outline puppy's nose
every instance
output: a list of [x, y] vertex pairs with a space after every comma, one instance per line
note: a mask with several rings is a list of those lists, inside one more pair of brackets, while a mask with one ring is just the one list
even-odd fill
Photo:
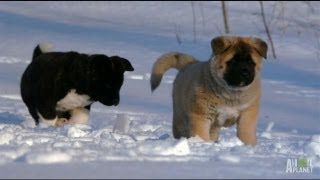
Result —
[[241, 75], [244, 77], [249, 77], [250, 76], [250, 72], [249, 69], [245, 68], [242, 68], [241, 71]]
[[117, 106], [118, 105], [120, 100], [118, 99], [113, 99], [112, 101], [113, 105]]

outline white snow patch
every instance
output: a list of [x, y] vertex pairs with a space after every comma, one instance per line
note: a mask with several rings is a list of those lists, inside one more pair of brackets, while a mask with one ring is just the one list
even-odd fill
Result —
[[219, 159], [225, 161], [227, 161], [233, 163], [240, 163], [240, 157], [228, 154], [229, 155], [223, 155], [219, 156]]
[[141, 145], [138, 149], [141, 153], [146, 154], [150, 154], [166, 156], [170, 155], [181, 156], [187, 155], [190, 154], [190, 150], [188, 140], [185, 138], [182, 139], [177, 141], [171, 142], [153, 142], [149, 141], [149, 142], [150, 143]]
[[40, 153], [35, 154], [31, 154], [26, 156], [26, 162], [30, 164], [47, 164], [62, 163], [66, 163], [70, 161], [71, 161], [72, 157], [69, 154], [60, 152], [42, 153], [38, 152]]
[[25, 128], [35, 128], [36, 126], [35, 121], [32, 117], [29, 117], [25, 118], [25, 120], [20, 124]]
[[8, 132], [1, 132], [0, 135], [0, 145], [5, 145], [11, 143], [9, 142], [15, 138], [15, 135], [12, 133]]
[[184, 138], [184, 139], [178, 141], [174, 146], [167, 149], [162, 152], [161, 154], [166, 155], [174, 155], [181, 156], [190, 154], [190, 150], [188, 142], [188, 140]]
[[143, 125], [139, 126], [140, 130], [143, 131], [149, 131], [153, 132], [157, 130], [159, 127], [160, 129], [160, 126], [148, 124], [141, 124]]
[[306, 151], [309, 155], [314, 156], [312, 155], [318, 156], [319, 159], [320, 157], [320, 135], [313, 135], [311, 141], [306, 147]]
[[12, 94], [7, 94], [3, 95], [0, 95], [0, 97], [14, 100], [22, 100], [21, 96], [20, 95]]
[[113, 128], [113, 132], [120, 133], [122, 133], [127, 134], [129, 130], [130, 124], [130, 117], [128, 115], [124, 114], [117, 114], [117, 116], [116, 121]]
[[267, 138], [267, 139], [271, 139], [272, 137], [271, 131], [274, 125], [274, 122], [270, 122], [267, 127], [265, 131], [265, 132], [262, 133], [261, 136]]
[[237, 137], [233, 137], [229, 139], [222, 139], [217, 142], [219, 143], [216, 143], [216, 146], [220, 146], [225, 148], [226, 147], [232, 147], [241, 146], [245, 144]]
[[86, 135], [90, 134], [91, 127], [87, 125], [81, 124], [74, 124], [76, 125], [72, 125], [68, 127], [67, 126], [69, 125], [65, 126], [68, 128], [67, 133], [68, 137], [76, 138], [88, 136]]

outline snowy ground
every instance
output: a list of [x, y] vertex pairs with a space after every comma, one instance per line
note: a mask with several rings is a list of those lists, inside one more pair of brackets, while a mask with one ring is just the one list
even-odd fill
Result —
[[[172, 82], [177, 72], [169, 70], [159, 88], [151, 95], [149, 83], [149, 75], [153, 62], [163, 53], [170, 51], [181, 51], [195, 56], [202, 60], [207, 60], [211, 54], [210, 45], [211, 38], [220, 34], [223, 29], [219, 2], [194, 2], [194, 8], [196, 15], [197, 42], [193, 42], [192, 7], [190, 2], [0, 2], [0, 170], [0, 178], [320, 178], [320, 63], [319, 56], [320, 40], [318, 35], [320, 20], [320, 3], [314, 1], [309, 4], [300, 2], [288, 3], [279, 3], [269, 2], [265, 4], [268, 17], [273, 16], [269, 21], [272, 28], [278, 59], [274, 61], [270, 50], [262, 72], [263, 82], [263, 94], [258, 126], [258, 144], [254, 147], [243, 145], [236, 136], [235, 127], [222, 130], [219, 143], [208, 143], [196, 138], [176, 140], [172, 137], [171, 128], [172, 107], [171, 96]], [[35, 45], [44, 41], [48, 41], [54, 44], [56, 50], [62, 51], [75, 50], [87, 53], [100, 53], [127, 57], [133, 64], [136, 70], [127, 74], [121, 92], [121, 101], [119, 107], [106, 107], [98, 103], [93, 105], [89, 125], [75, 125], [58, 128], [35, 127], [26, 107], [21, 100], [19, 89], [20, 77], [29, 62]], [[266, 40], [257, 2], [229, 2], [231, 31], [237, 35], [257, 36]], [[312, 159], [313, 173], [286, 173], [287, 160], [300, 157]], [[182, 43], [178, 43], [177, 36], [181, 39]], [[118, 122], [119, 128], [114, 130]], [[286, 13], [283, 17], [279, 12]]]

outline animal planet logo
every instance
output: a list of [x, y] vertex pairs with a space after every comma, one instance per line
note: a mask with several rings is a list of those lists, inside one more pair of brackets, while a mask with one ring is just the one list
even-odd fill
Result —
[[299, 158], [297, 159], [289, 159], [287, 160], [287, 164], [286, 173], [312, 173], [312, 164], [311, 159], [303, 158]]

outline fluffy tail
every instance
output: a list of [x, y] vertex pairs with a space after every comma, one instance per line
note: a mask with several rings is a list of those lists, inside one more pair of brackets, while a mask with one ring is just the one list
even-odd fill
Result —
[[150, 82], [151, 86], [151, 90], [154, 91], [159, 85], [162, 79], [163, 74], [170, 68], [174, 68], [178, 70], [181, 70], [192, 64], [199, 62], [198, 60], [197, 60], [193, 57], [189, 55], [177, 52], [171, 52], [169, 53], [163, 54], [160, 58], [159, 57], [155, 63], [154, 63], [151, 76]]
[[33, 54], [32, 60], [33, 60], [40, 55], [44, 53], [50, 52], [53, 48], [53, 45], [49, 43], [40, 43], [42, 44], [38, 44], [35, 48]]

